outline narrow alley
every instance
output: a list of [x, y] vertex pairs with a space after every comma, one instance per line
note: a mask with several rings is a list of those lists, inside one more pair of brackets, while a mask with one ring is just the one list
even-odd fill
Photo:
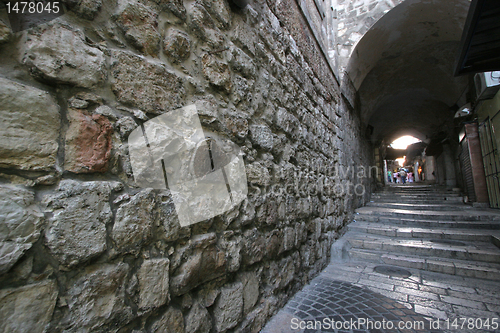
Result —
[[35, 0], [19, 1], [1, 0], [0, 9], [0, 333], [102, 333], [463, 332], [500, 331], [500, 0]]
[[[268, 324], [262, 332], [268, 333], [285, 332], [451, 332], [499, 331], [498, 325], [485, 319], [500, 317], [500, 225], [500, 212], [489, 209], [476, 209], [461, 202], [460, 192], [423, 183], [405, 186], [390, 186], [372, 195], [373, 201], [355, 211], [355, 221], [348, 226], [348, 230], [333, 247], [331, 263], [307, 286], [293, 297], [284, 308]], [[466, 322], [474, 317], [474, 323]], [[460, 318], [467, 318], [465, 324]]]

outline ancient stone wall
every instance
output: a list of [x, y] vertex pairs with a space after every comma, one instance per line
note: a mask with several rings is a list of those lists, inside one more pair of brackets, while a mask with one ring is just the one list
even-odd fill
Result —
[[[366, 202], [372, 181], [368, 167], [371, 149], [362, 139], [359, 118], [340, 94], [338, 84], [293, 1], [269, 2], [254, 0], [243, 10], [224, 1], [138, 0], [67, 0], [68, 12], [53, 21], [16, 33], [10, 29], [4, 7], [0, 16], [0, 146], [0, 332], [256, 332], [298, 290], [327, 264], [331, 246], [350, 219], [354, 208]], [[143, 123], [169, 111], [195, 103], [204, 129], [233, 141], [243, 151], [249, 190], [247, 198], [232, 210], [214, 218], [181, 228], [170, 191], [139, 188], [134, 181], [127, 143], [128, 134]]]

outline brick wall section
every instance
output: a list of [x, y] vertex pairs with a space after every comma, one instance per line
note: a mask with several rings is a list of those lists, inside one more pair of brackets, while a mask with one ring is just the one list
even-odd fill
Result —
[[[224, 1], [138, 0], [99, 1], [101, 0], [66, 1], [70, 11], [53, 21], [14, 35], [5, 20], [0, 27], [0, 128], [0, 331], [57, 332], [93, 331], [98, 332], [256, 332], [298, 290], [327, 265], [332, 244], [350, 219], [354, 208], [366, 202], [372, 181], [362, 169], [370, 163], [370, 147], [362, 141], [359, 118], [340, 95], [339, 87], [294, 1], [286, 0], [276, 5], [256, 0], [241, 11]], [[243, 150], [249, 189], [248, 198], [229, 213], [186, 227], [180, 227], [169, 190], [138, 189], [133, 180], [127, 144], [128, 135], [144, 122], [176, 108], [196, 103], [204, 129], [232, 140]], [[358, 196], [338, 191], [349, 181], [358, 185]], [[335, 176], [334, 167], [342, 167], [345, 173]]]

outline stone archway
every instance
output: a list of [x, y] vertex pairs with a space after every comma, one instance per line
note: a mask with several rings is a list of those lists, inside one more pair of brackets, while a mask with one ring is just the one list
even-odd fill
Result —
[[419, 138], [423, 140], [446, 128], [453, 116], [452, 110], [464, 96], [468, 81], [465, 77], [457, 78], [453, 77], [453, 68], [470, 0], [406, 0], [389, 11], [370, 27], [353, 49], [346, 68], [346, 72], [359, 96], [359, 106], [362, 122], [373, 127], [372, 142], [388, 141], [397, 135], [420, 133]]
[[350, 57], [357, 44], [360, 40], [371, 27], [390, 10], [405, 0], [332, 0], [332, 6], [335, 8], [337, 17], [337, 49], [339, 56], [339, 65], [344, 68], [346, 67]]

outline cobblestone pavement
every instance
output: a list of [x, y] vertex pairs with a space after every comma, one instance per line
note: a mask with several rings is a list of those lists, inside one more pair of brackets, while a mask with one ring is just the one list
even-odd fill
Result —
[[[270, 323], [264, 332], [284, 332], [293, 331], [308, 332], [370, 332], [381, 331], [385, 328], [389, 329], [400, 321], [414, 323], [423, 329], [427, 323], [426, 319], [396, 301], [365, 288], [360, 287], [350, 283], [331, 279], [320, 276], [300, 292], [291, 300], [277, 317], [289, 318], [288, 329], [275, 327], [283, 323], [281, 318], [275, 318], [274, 322]], [[407, 330], [408, 333], [415, 330]]]
[[[378, 273], [374, 269], [379, 265], [360, 262], [334, 262], [291, 299], [283, 309], [267, 324], [261, 333], [308, 332], [484, 332], [500, 332], [500, 327], [496, 327], [494, 318], [500, 318], [500, 282], [454, 276], [411, 269], [407, 269], [412, 275], [408, 277], [390, 276]], [[487, 319], [490, 326], [488, 330], [483, 328]], [[347, 326], [334, 328], [339, 322]], [[398, 329], [400, 323], [408, 328]], [[470, 318], [475, 322], [468, 327]], [[463, 318], [467, 318], [462, 328]], [[483, 329], [478, 328], [482, 322]], [[355, 325], [359, 323], [366, 325]]]

